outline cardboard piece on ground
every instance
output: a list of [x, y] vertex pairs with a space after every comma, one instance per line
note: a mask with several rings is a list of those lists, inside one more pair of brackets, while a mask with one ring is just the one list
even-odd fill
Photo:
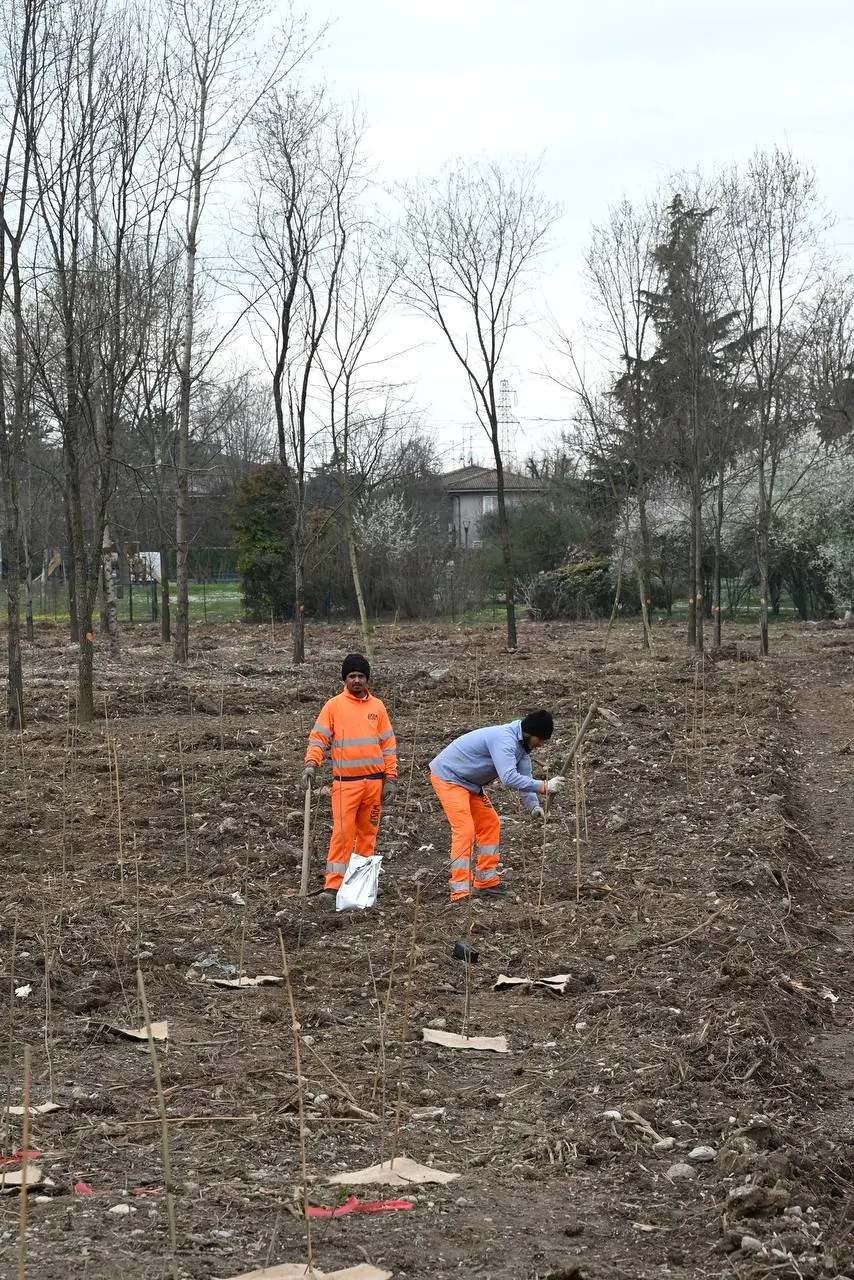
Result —
[[[61, 1109], [60, 1105], [54, 1102], [49, 1101], [41, 1104], [31, 1105], [28, 1110], [30, 1115], [39, 1115], [48, 1114]], [[23, 1116], [25, 1112], [24, 1105], [14, 1105], [3, 1110], [10, 1116]]]
[[306, 1263], [286, 1263], [251, 1271], [231, 1278], [231, 1280], [391, 1280], [392, 1273], [364, 1263], [331, 1272], [325, 1272], [313, 1267], [309, 1269]]
[[[23, 1184], [23, 1171], [0, 1173], [0, 1194], [9, 1194], [15, 1192], [19, 1192]], [[38, 1165], [28, 1164], [26, 1170], [26, 1189], [37, 1186], [42, 1182], [42, 1172]]]
[[348, 1171], [328, 1177], [328, 1183], [335, 1185], [357, 1186], [362, 1185], [387, 1185], [391, 1186], [418, 1185], [432, 1183], [447, 1183], [459, 1177], [458, 1173], [452, 1173], [422, 1165], [404, 1156], [399, 1156], [392, 1162], [388, 1161], [356, 1171]]
[[515, 986], [541, 986], [558, 994], [564, 994], [571, 975], [567, 974], [559, 974], [535, 980], [525, 977], [513, 977], [503, 974], [499, 974], [492, 988], [494, 990]]
[[458, 1034], [430, 1028], [422, 1028], [423, 1042], [432, 1043], [450, 1048], [473, 1050], [488, 1050], [500, 1053], [509, 1053], [506, 1037], [502, 1036], [479, 1036], [469, 1037]]
[[200, 984], [214, 985], [227, 988], [242, 988], [281, 984], [285, 980], [281, 976], [261, 974], [255, 977], [243, 976], [235, 978], [203, 977]]
[[[104, 1024], [103, 1029], [112, 1032], [130, 1040], [147, 1042], [148, 1034], [145, 1026], [135, 1029], [125, 1028], [112, 1024]], [[165, 1020], [151, 1023], [152, 1039], [156, 1041], [164, 1041], [168, 1039], [168, 1024]]]

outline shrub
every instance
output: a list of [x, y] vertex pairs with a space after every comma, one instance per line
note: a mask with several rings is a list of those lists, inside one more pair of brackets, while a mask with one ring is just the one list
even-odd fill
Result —
[[[613, 604], [614, 588], [611, 579], [611, 566], [609, 558], [604, 556], [592, 556], [537, 575], [532, 584], [528, 596], [531, 615], [542, 620], [578, 620], [609, 615]], [[636, 589], [623, 580], [622, 604], [633, 611], [637, 608]]]

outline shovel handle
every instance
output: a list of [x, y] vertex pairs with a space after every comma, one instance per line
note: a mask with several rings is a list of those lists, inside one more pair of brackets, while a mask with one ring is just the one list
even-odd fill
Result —
[[311, 805], [312, 789], [310, 783], [305, 792], [302, 859], [300, 889], [300, 897], [306, 897], [308, 891]]

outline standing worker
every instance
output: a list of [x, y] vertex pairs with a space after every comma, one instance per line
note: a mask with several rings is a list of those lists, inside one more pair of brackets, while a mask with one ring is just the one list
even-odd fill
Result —
[[530, 753], [548, 741], [553, 733], [553, 716], [546, 710], [538, 710], [510, 723], [478, 729], [460, 736], [441, 751], [430, 763], [431, 782], [451, 826], [451, 852], [450, 896], [452, 901], [467, 898], [473, 890], [481, 896], [496, 897], [505, 895], [500, 880], [501, 869], [499, 858], [500, 821], [482, 788], [498, 778], [504, 785], [520, 792], [524, 806], [534, 817], [545, 818], [545, 812], [539, 797], [559, 792], [566, 782], [561, 775], [542, 781], [533, 779]]
[[337, 892], [342, 883], [352, 852], [371, 857], [375, 849], [382, 806], [393, 801], [397, 787], [396, 739], [385, 705], [369, 692], [370, 664], [362, 654], [350, 653], [343, 660], [341, 675], [345, 690], [324, 704], [309, 735], [302, 781], [306, 790], [312, 785], [328, 747], [331, 755], [333, 779], [331, 794], [333, 825], [326, 867], [324, 891]]

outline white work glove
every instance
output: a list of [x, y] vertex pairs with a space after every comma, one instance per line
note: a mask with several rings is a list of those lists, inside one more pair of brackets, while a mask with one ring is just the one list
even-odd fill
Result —
[[546, 786], [546, 793], [549, 795], [555, 794], [564, 788], [566, 781], [565, 776], [557, 775], [548, 779]]
[[545, 809], [538, 803], [536, 806], [529, 810], [530, 815], [535, 818], [538, 818], [545, 821], [546, 815]]
[[386, 777], [383, 783], [381, 795], [381, 802], [384, 806], [393, 804], [395, 800], [398, 786], [397, 778]]
[[317, 770], [317, 767], [313, 764], [306, 764], [301, 777], [301, 784], [304, 790], [308, 790], [313, 785]]

